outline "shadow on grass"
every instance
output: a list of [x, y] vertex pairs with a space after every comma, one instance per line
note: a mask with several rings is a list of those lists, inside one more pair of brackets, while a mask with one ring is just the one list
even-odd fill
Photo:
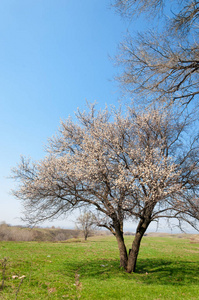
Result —
[[144, 281], [145, 284], [150, 284], [157, 283], [167, 285], [167, 284], [180, 285], [194, 284], [198, 285], [199, 275], [198, 277], [199, 271], [199, 266], [195, 262], [183, 261], [177, 260], [179, 261], [172, 261], [161, 259], [139, 259], [138, 262], [136, 272], [138, 274], [144, 274], [148, 273], [147, 277]]
[[194, 285], [198, 285], [199, 266], [193, 262], [177, 261], [178, 262], [161, 259], [141, 259], [138, 260], [136, 272], [131, 274], [126, 273], [123, 269], [119, 267], [119, 260], [94, 260], [78, 263], [78, 262], [70, 264], [66, 263], [66, 268], [74, 269], [72, 271], [80, 274], [81, 278], [94, 278], [98, 280], [111, 279], [120, 279], [131, 280], [135, 279], [140, 281], [138, 283], [150, 285], [156, 284], [154, 285], [185, 285], [189, 284]]

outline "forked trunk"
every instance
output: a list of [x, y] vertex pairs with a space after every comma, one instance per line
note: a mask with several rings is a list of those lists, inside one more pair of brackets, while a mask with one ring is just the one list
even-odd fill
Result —
[[120, 253], [120, 267], [123, 267], [126, 271], [127, 265], [127, 263], [128, 259], [126, 247], [124, 242], [123, 233], [120, 231], [116, 231], [116, 237], [118, 244], [119, 251]]
[[134, 240], [132, 244], [132, 248], [129, 254], [127, 267], [126, 269], [128, 273], [135, 272], [136, 264], [139, 251], [141, 240], [144, 234], [150, 223], [151, 222], [144, 221], [140, 221], [138, 226]]

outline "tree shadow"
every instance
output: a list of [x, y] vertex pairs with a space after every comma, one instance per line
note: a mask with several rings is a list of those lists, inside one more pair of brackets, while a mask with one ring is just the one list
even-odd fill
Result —
[[192, 262], [180, 261], [172, 261], [161, 259], [138, 259], [137, 265], [136, 272], [131, 274], [126, 273], [123, 269], [119, 267], [119, 260], [103, 259], [104, 260], [93, 259], [93, 260], [81, 262], [71, 263], [66, 262], [66, 267], [68, 267], [81, 275], [81, 278], [89, 278], [94, 277], [99, 280], [102, 280], [110, 278], [114, 278], [118, 279], [122, 278], [127, 280], [131, 280], [135, 279], [139, 281], [140, 284], [153, 285], [153, 284], [168, 285], [185, 285], [189, 284], [194, 285], [198, 285], [198, 281], [199, 267], [196, 263]]
[[177, 285], [198, 284], [199, 265], [194, 262], [178, 260], [176, 261], [172, 261], [161, 259], [139, 259], [136, 270], [137, 274], [146, 274], [148, 275], [145, 280], [145, 284], [150, 284], [157, 283], [166, 285], [169, 284]]

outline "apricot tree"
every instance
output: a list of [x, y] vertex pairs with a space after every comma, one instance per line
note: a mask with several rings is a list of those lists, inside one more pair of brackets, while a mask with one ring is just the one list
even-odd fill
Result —
[[[96, 111], [94, 106], [91, 106], [88, 112], [77, 112], [78, 122], [73, 122], [70, 118], [62, 122], [58, 133], [49, 141], [46, 158], [32, 163], [23, 157], [17, 168], [13, 169], [14, 177], [20, 181], [18, 188], [14, 193], [16, 197], [23, 201], [25, 219], [31, 222], [38, 222], [59, 217], [73, 210], [86, 206], [95, 213], [97, 225], [108, 229], [115, 235], [118, 245], [120, 256], [120, 265], [130, 272], [135, 271], [136, 263], [141, 240], [151, 222], [164, 218], [177, 218], [180, 222], [184, 220], [196, 228], [199, 217], [198, 199], [199, 183], [199, 168], [198, 137], [186, 139], [189, 126], [189, 117], [181, 119], [174, 114], [171, 109], [147, 108], [143, 111], [136, 110], [129, 106], [125, 112], [120, 109]], [[131, 251], [128, 257], [123, 235], [123, 225], [126, 218], [137, 222], [137, 228]]]

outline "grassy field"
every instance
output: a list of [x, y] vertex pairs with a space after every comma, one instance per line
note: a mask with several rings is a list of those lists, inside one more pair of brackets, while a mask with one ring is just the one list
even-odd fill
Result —
[[[162, 299], [199, 299], [199, 243], [191, 243], [189, 239], [168, 237], [144, 237], [142, 243], [137, 266], [137, 272], [129, 275], [119, 268], [119, 259], [117, 245], [114, 237], [101, 237], [91, 238], [86, 242], [72, 240], [64, 243], [32, 242], [0, 242], [0, 259], [2, 262], [5, 256], [8, 259], [5, 270], [1, 265], [0, 272], [0, 286], [4, 277], [4, 288], [0, 292], [0, 299], [60, 299], [125, 299], [151, 299], [155, 300]], [[132, 237], [126, 237], [128, 248], [130, 248]], [[24, 275], [26, 278], [19, 278]], [[14, 279], [13, 276], [19, 276]]]

